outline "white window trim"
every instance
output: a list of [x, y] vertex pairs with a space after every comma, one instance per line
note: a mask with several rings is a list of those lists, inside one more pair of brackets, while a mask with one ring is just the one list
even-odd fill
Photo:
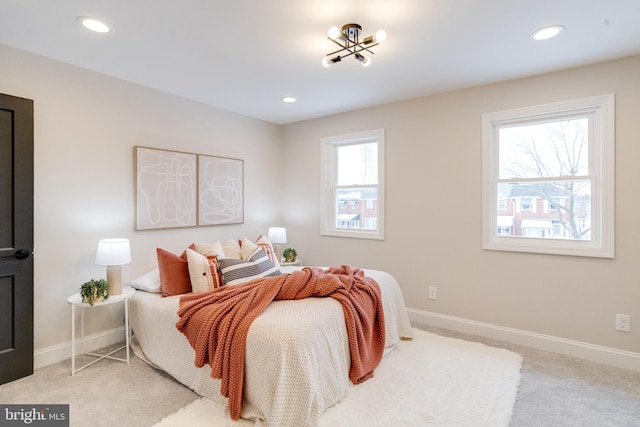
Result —
[[[614, 179], [615, 145], [615, 94], [608, 94], [574, 100], [482, 114], [482, 164], [483, 186], [483, 249], [594, 257], [615, 258], [615, 237], [614, 233], [615, 209], [614, 197], [615, 193]], [[498, 156], [496, 140], [496, 127], [501, 124], [520, 121], [524, 119], [536, 119], [580, 111], [594, 113], [595, 132], [599, 134], [599, 142], [591, 143], [590, 160], [593, 164], [593, 173], [592, 202], [592, 224], [596, 224], [597, 228], [590, 241], [554, 239], [539, 239], [498, 236], [496, 232], [497, 205], [496, 182], [498, 174]]]
[[[321, 235], [343, 237], [384, 240], [385, 172], [385, 162], [384, 158], [385, 148], [385, 129], [380, 129], [321, 138], [321, 165], [322, 169], [321, 184]], [[377, 211], [377, 230], [369, 230], [340, 229], [335, 227], [334, 215], [337, 211], [334, 198], [335, 168], [334, 147], [340, 145], [359, 144], [376, 141], [378, 148], [378, 186], [376, 207]]]

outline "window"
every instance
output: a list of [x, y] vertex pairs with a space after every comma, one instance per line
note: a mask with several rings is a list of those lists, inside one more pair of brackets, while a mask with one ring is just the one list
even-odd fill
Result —
[[504, 211], [505, 209], [506, 211], [506, 199], [502, 198], [498, 199], [498, 210]]
[[384, 191], [384, 129], [322, 138], [322, 166], [323, 176], [321, 230], [322, 235], [375, 239], [384, 239], [383, 221]]
[[499, 226], [497, 228], [497, 234], [500, 235], [510, 235], [511, 233], [511, 227]]
[[372, 209], [374, 208], [373, 199], [368, 199], [366, 200], [367, 204], [367, 209]]
[[[551, 104], [483, 114], [483, 249], [614, 258], [614, 95], [611, 94]], [[501, 199], [517, 200], [520, 209], [513, 213], [511, 233], [507, 234], [498, 207]]]
[[562, 205], [563, 207], [562, 198], [560, 197], [551, 197], [551, 199], [548, 203], [548, 210], [551, 211], [557, 211], [559, 210]]

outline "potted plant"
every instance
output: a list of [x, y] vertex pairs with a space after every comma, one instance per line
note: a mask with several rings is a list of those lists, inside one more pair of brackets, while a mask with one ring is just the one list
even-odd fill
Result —
[[82, 303], [89, 303], [92, 307], [94, 303], [105, 301], [109, 296], [109, 285], [107, 281], [103, 279], [96, 280], [92, 278], [91, 280], [82, 284], [80, 290], [80, 294], [82, 298]]
[[297, 251], [293, 248], [286, 248], [283, 253], [283, 255], [285, 262], [289, 263], [290, 262], [295, 262], [297, 255]]

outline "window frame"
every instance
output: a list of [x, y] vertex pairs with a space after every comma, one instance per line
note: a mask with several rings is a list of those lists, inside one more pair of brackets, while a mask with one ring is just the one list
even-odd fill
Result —
[[[385, 172], [385, 129], [371, 130], [321, 138], [321, 168], [322, 172], [321, 183], [321, 235], [330, 236], [366, 239], [384, 240]], [[353, 187], [377, 187], [377, 201], [375, 205], [376, 215], [376, 229], [346, 229], [336, 227], [337, 204], [335, 195], [337, 178], [337, 146], [356, 145], [366, 143], [377, 143], [378, 173], [378, 184], [371, 184], [357, 185]]]
[[[615, 94], [601, 95], [528, 107], [512, 109], [482, 114], [482, 166], [483, 232], [482, 247], [487, 250], [510, 251], [592, 257], [615, 258], [615, 188], [614, 184], [615, 172]], [[590, 240], [571, 240], [548, 238], [531, 238], [516, 236], [505, 237], [497, 234], [497, 187], [499, 170], [498, 153], [498, 128], [505, 125], [522, 124], [567, 116], [573, 114], [582, 114], [590, 116], [589, 159], [589, 175], [592, 183], [591, 206], [592, 231]]]

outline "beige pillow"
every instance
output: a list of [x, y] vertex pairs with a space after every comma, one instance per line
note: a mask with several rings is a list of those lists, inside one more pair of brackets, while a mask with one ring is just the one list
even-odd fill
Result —
[[215, 243], [195, 243], [196, 251], [199, 253], [206, 256], [217, 256], [224, 257], [225, 255], [224, 250], [220, 242], [216, 241]]
[[187, 256], [188, 268], [192, 291], [195, 293], [200, 293], [210, 291], [217, 287], [217, 276], [218, 264], [215, 256], [207, 257], [191, 249], [186, 250]]
[[248, 260], [249, 258], [259, 247], [258, 245], [252, 242], [245, 237], [244, 236], [241, 240], [241, 250], [242, 260]]
[[242, 253], [239, 245], [236, 240], [228, 240], [222, 245], [225, 257], [228, 258], [238, 259], [242, 260]]

